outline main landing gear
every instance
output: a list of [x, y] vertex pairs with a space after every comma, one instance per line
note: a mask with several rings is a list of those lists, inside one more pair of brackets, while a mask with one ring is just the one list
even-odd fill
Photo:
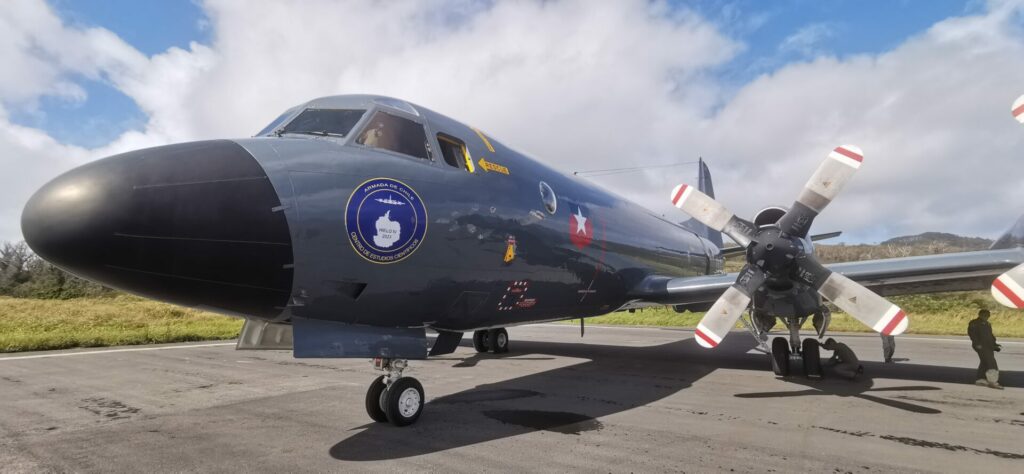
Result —
[[409, 365], [406, 359], [375, 358], [373, 362], [374, 368], [386, 372], [371, 383], [366, 395], [366, 410], [371, 419], [377, 422], [388, 422], [396, 426], [405, 426], [414, 423], [421, 414], [424, 404], [425, 397], [423, 388], [419, 381], [411, 377], [402, 377], [402, 371]]
[[503, 328], [486, 330], [479, 330], [474, 332], [473, 339], [474, 347], [478, 353], [488, 352], [492, 352], [496, 354], [508, 352], [508, 348], [509, 340], [507, 331]]

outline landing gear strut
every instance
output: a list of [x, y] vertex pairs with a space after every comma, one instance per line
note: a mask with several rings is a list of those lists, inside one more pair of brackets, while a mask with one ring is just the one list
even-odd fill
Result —
[[377, 422], [388, 422], [396, 426], [405, 426], [414, 423], [420, 415], [423, 408], [425, 397], [422, 385], [415, 378], [401, 376], [408, 363], [406, 359], [375, 358], [373, 362], [374, 368], [386, 372], [374, 380], [367, 391], [365, 403], [367, 412], [371, 419]]
[[475, 331], [473, 338], [474, 347], [476, 351], [481, 353], [485, 352], [502, 353], [508, 352], [508, 348], [509, 340], [507, 331], [503, 328]]
[[[773, 339], [770, 352], [773, 371], [777, 376], [784, 377], [791, 373], [790, 366], [792, 361], [798, 359], [802, 362], [803, 374], [807, 377], [813, 379], [821, 379], [823, 375], [822, 366], [820, 358], [820, 345], [817, 339], [811, 338], [801, 340], [799, 331], [808, 317], [780, 317], [789, 331], [789, 338], [777, 337]], [[830, 321], [830, 313], [827, 307], [822, 306], [815, 314], [812, 322], [819, 338], [823, 335]], [[754, 333], [762, 342], [766, 339], [767, 331]]]

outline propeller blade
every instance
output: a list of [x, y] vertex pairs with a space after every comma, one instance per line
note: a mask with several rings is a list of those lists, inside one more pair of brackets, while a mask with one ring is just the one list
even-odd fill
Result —
[[821, 234], [811, 235], [809, 239], [813, 242], [830, 239], [838, 237], [842, 234], [842, 231], [837, 231]]
[[1011, 111], [1012, 114], [1017, 121], [1024, 124], [1024, 95], [1022, 95], [1016, 99], [1012, 106]]
[[1024, 264], [1021, 264], [1002, 274], [992, 283], [991, 290], [993, 296], [996, 301], [1005, 306], [1016, 309], [1024, 309]]
[[811, 255], [800, 259], [799, 265], [802, 279], [814, 286], [818, 293], [832, 302], [842, 310], [867, 326], [880, 333], [893, 336], [901, 334], [908, 328], [909, 320], [904, 311], [894, 304], [863, 286], [838, 273], [832, 271], [818, 263]]
[[790, 209], [778, 222], [782, 231], [790, 235], [805, 238], [813, 220], [838, 194], [846, 183], [860, 167], [863, 159], [863, 153], [860, 148], [853, 145], [843, 145], [834, 149], [822, 163], [806, 184], [804, 189]]
[[726, 234], [742, 247], [747, 247], [751, 242], [754, 230], [754, 225], [736, 216], [724, 206], [697, 189], [686, 184], [679, 184], [673, 190], [670, 197], [674, 205], [705, 225], [710, 228]]
[[708, 349], [717, 347], [734, 326], [736, 322], [749, 305], [753, 294], [765, 280], [764, 272], [756, 267], [747, 265], [740, 273], [736, 282], [726, 290], [705, 315], [697, 326], [694, 336], [699, 345]]

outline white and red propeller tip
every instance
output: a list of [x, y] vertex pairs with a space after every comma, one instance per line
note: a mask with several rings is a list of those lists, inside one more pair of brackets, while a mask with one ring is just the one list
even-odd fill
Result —
[[851, 167], [856, 169], [859, 168], [863, 160], [863, 153], [860, 148], [854, 145], [842, 145], [835, 148], [829, 155], [829, 157]]
[[713, 333], [700, 322], [695, 329], [695, 338], [698, 344], [703, 347], [709, 349], [716, 347], [721, 342], [722, 338]]
[[686, 184], [680, 184], [675, 187], [672, 191], [671, 195], [671, 199], [675, 207], [682, 209], [685, 202], [692, 192], [693, 188]]
[[996, 301], [1005, 306], [1016, 309], [1024, 309], [1024, 264], [1022, 264], [1001, 275], [992, 283], [991, 291], [993, 296]]
[[734, 286], [730, 286], [705, 314], [697, 326], [694, 335], [696, 342], [701, 346], [708, 349], [716, 347], [728, 334], [747, 307], [751, 298]]
[[732, 212], [713, 199], [697, 189], [686, 184], [681, 184], [673, 188], [670, 198], [674, 206], [682, 210], [700, 222], [712, 229], [719, 231], [723, 231], [726, 225], [733, 216]]
[[904, 311], [894, 304], [890, 308], [873, 328], [875, 331], [888, 336], [893, 336], [902, 334], [908, 327], [909, 321]]
[[1014, 118], [1020, 123], [1024, 124], [1024, 95], [1020, 95], [1012, 105], [1011, 112]]
[[826, 159], [822, 162], [808, 181], [798, 198], [798, 202], [819, 213], [833, 200], [857, 171], [863, 162], [863, 152], [859, 147], [847, 144], [837, 147], [831, 151]]
[[838, 273], [831, 273], [818, 290], [821, 295], [828, 299], [845, 312], [877, 332], [887, 335], [900, 335], [908, 328], [909, 319], [902, 309], [865, 287]]

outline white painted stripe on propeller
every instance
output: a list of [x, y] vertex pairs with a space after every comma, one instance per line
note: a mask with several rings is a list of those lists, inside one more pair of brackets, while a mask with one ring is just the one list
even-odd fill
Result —
[[691, 186], [682, 184], [675, 187], [670, 197], [674, 205], [711, 229], [722, 231], [733, 215], [729, 210], [707, 195]]
[[694, 336], [697, 343], [703, 347], [708, 349], [716, 347], [722, 341], [723, 337], [716, 335], [700, 322], [696, 327]]
[[859, 168], [863, 160], [863, 153], [861, 149], [854, 145], [843, 145], [834, 149], [829, 155], [829, 157], [855, 169]]
[[897, 305], [892, 305], [886, 312], [882, 318], [872, 328], [877, 332], [893, 336], [901, 334], [907, 329], [909, 321], [904, 312]]
[[1019, 309], [1024, 308], [1024, 291], [1024, 287], [1014, 278], [1019, 271], [1021, 277], [1024, 277], [1024, 265], [1021, 265], [1001, 275], [992, 283], [991, 292], [994, 299], [1002, 305], [1010, 308]]
[[1020, 123], [1024, 124], [1024, 95], [1021, 95], [1013, 104], [1011, 108], [1011, 112], [1015, 119]]
[[684, 184], [680, 184], [675, 187], [672, 192], [671, 197], [673, 203], [676, 207], [681, 209], [686, 201], [692, 194], [693, 190], [692, 186]]

